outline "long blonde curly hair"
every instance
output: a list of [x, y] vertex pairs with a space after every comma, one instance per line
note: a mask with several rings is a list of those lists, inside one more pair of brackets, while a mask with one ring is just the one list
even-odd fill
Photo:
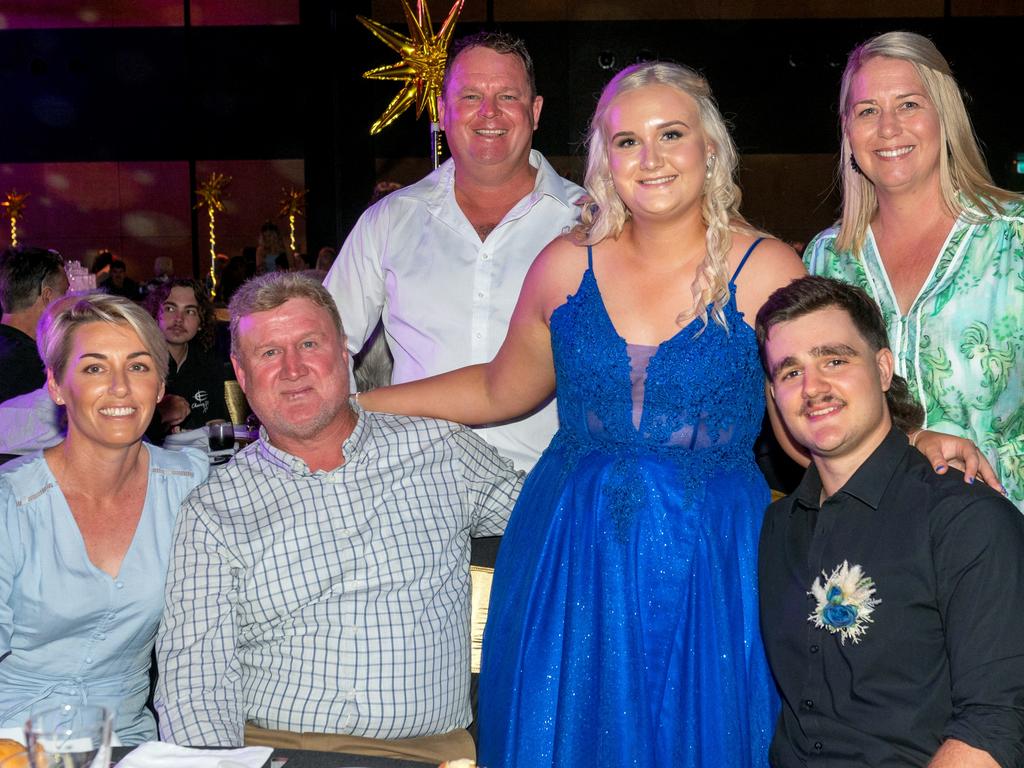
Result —
[[920, 77], [928, 98], [934, 104], [939, 120], [941, 145], [946, 149], [939, 154], [939, 171], [942, 199], [948, 213], [956, 217], [964, 213], [966, 203], [984, 218], [995, 216], [1001, 206], [1024, 198], [995, 186], [988, 170], [956, 80], [948, 63], [931, 40], [919, 34], [903, 31], [893, 31], [876, 36], [859, 45], [850, 53], [841, 83], [839, 107], [842, 138], [838, 173], [842, 184], [843, 204], [836, 246], [838, 250], [859, 252], [863, 245], [868, 227], [878, 208], [878, 203], [873, 182], [853, 168], [848, 128], [852, 107], [852, 86], [854, 78], [864, 64], [877, 56], [910, 62]]
[[702, 219], [706, 229], [706, 253], [692, 285], [693, 308], [680, 313], [677, 321], [680, 325], [699, 316], [707, 327], [709, 304], [714, 321], [724, 328], [728, 328], [723, 309], [729, 300], [728, 255], [731, 249], [733, 232], [761, 235], [739, 213], [741, 193], [735, 180], [738, 153], [706, 80], [692, 69], [676, 63], [653, 61], [630, 66], [617, 73], [604, 89], [599, 99], [591, 122], [587, 140], [588, 151], [585, 186], [594, 203], [584, 208], [578, 234], [584, 244], [595, 244], [609, 237], [618, 238], [631, 214], [614, 188], [609, 167], [606, 116], [613, 101], [623, 93], [651, 85], [665, 85], [686, 94], [697, 103], [702, 130], [714, 148], [701, 200]]

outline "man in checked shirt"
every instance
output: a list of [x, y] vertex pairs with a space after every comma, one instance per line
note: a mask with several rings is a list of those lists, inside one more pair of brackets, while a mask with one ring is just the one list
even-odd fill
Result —
[[380, 755], [436, 761], [474, 756], [469, 699], [470, 536], [501, 534], [521, 485], [522, 475], [471, 430], [448, 422], [365, 412], [349, 400], [347, 353], [341, 321], [332, 298], [316, 280], [297, 273], [269, 273], [245, 283], [230, 301], [232, 359], [239, 382], [263, 427], [259, 437], [185, 500], [178, 522], [157, 649], [160, 676], [155, 700], [162, 739], [182, 744], [224, 746], [251, 744]]

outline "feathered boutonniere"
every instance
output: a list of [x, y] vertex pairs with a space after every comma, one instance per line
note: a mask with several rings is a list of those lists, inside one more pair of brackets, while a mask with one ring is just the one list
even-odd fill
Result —
[[816, 627], [840, 635], [842, 645], [848, 638], [855, 644], [859, 643], [867, 629], [867, 625], [873, 622], [871, 615], [881, 599], [872, 597], [876, 591], [873, 580], [865, 575], [860, 565], [850, 565], [845, 561], [828, 575], [823, 571], [820, 578], [816, 579], [809, 593], [818, 601], [814, 610], [807, 618]]

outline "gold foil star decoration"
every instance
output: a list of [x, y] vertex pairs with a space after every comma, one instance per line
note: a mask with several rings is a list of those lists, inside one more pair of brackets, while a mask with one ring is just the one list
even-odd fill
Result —
[[206, 181], [202, 183], [195, 192], [199, 199], [194, 208], [207, 207], [211, 212], [224, 210], [222, 198], [225, 189], [232, 181], [231, 177], [214, 172]]
[[296, 241], [296, 216], [304, 216], [305, 200], [308, 190], [299, 191], [294, 189], [289, 190], [281, 189], [285, 196], [282, 200], [282, 207], [278, 215], [288, 217], [289, 228], [290, 249], [293, 254], [297, 252]]
[[364, 73], [363, 78], [399, 81], [405, 83], [377, 121], [372, 124], [370, 134], [375, 135], [392, 122], [415, 101], [417, 119], [427, 107], [432, 124], [438, 123], [437, 100], [440, 95], [448, 48], [457, 19], [462, 9], [464, 0], [455, 0], [438, 33], [434, 36], [428, 7], [425, 0], [418, 0], [415, 16], [406, 0], [401, 0], [409, 31], [409, 38], [378, 22], [361, 16], [356, 17], [369, 31], [401, 56], [401, 62], [372, 69]]
[[25, 207], [25, 200], [31, 193], [18, 193], [15, 189], [6, 194], [6, 199], [0, 203], [0, 207], [4, 215], [10, 218], [10, 236], [12, 248], [17, 246], [17, 223]]

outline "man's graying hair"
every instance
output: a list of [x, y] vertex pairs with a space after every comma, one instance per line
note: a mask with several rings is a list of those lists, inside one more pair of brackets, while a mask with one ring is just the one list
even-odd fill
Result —
[[268, 311], [279, 307], [289, 300], [297, 298], [305, 299], [327, 311], [343, 341], [345, 337], [342, 321], [333, 298], [316, 278], [304, 272], [271, 272], [252, 278], [241, 285], [232, 296], [229, 306], [230, 322], [231, 354], [236, 357], [240, 354], [239, 341], [239, 326], [241, 319], [254, 313]]
[[[780, 323], [790, 321], [823, 309], [836, 308], [846, 312], [857, 330], [875, 353], [890, 346], [883, 318], [877, 304], [860, 288], [831, 279], [817, 276], [809, 276], [794, 281], [772, 293], [757, 314], [755, 329], [761, 363], [767, 376], [771, 376], [766, 353], [766, 341], [771, 328]], [[904, 378], [894, 373], [889, 389], [885, 394], [890, 414], [896, 427], [906, 433], [921, 428], [924, 421], [924, 410], [911, 393]]]

